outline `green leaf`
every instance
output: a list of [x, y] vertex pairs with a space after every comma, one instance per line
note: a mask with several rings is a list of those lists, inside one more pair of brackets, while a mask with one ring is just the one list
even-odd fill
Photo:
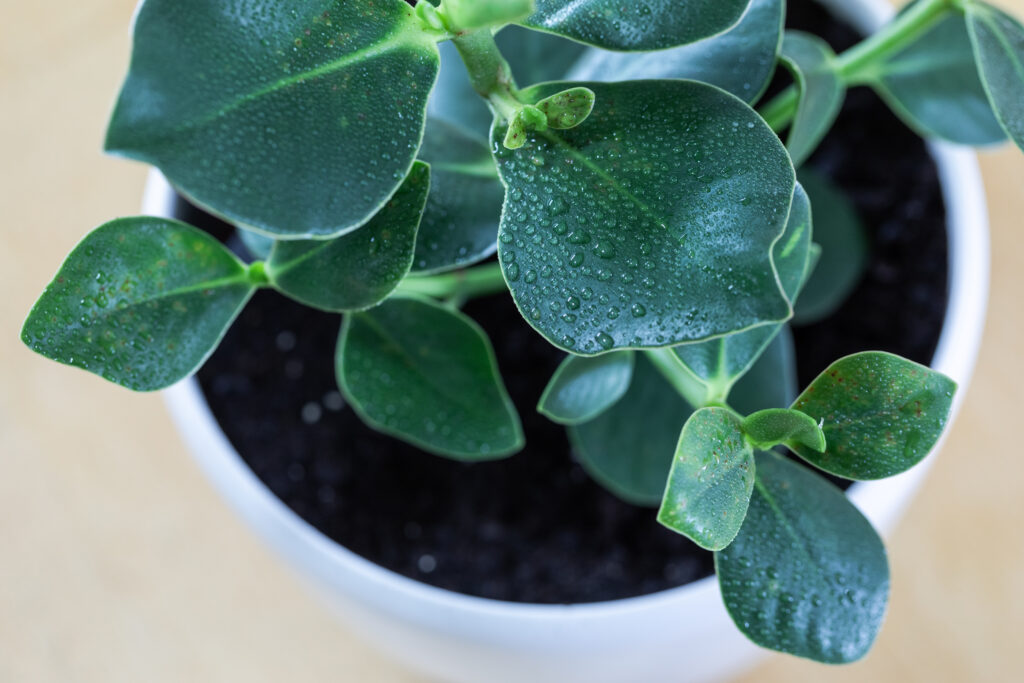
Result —
[[430, 166], [417, 161], [407, 179], [392, 198], [365, 226], [354, 232], [333, 239], [278, 241], [273, 249], [265, 269], [274, 287], [291, 298], [322, 310], [338, 312], [363, 309], [376, 305], [392, 293], [410, 271], [417, 237], [417, 229], [426, 203], [430, 185]]
[[339, 387], [365, 423], [375, 429], [408, 442], [428, 452], [460, 460], [479, 461], [505, 457], [523, 448], [524, 440], [519, 418], [502, 382], [490, 342], [480, 327], [465, 315], [425, 299], [395, 297], [370, 310], [346, 316], [338, 343], [336, 366]]
[[595, 102], [595, 94], [586, 87], [574, 87], [542, 99], [536, 105], [547, 118], [547, 125], [551, 128], [557, 130], [571, 129], [586, 120], [592, 112]]
[[444, 8], [453, 27], [459, 30], [480, 28], [500, 25], [524, 18], [532, 13], [534, 6], [533, 0], [489, 0], [485, 2], [478, 0], [446, 0]]
[[692, 44], [665, 51], [641, 53], [618, 53], [589, 48], [568, 75], [567, 80], [584, 81], [614, 81], [676, 78], [697, 80], [715, 85], [751, 103], [762, 95], [775, 71], [776, 60], [782, 39], [785, 8], [784, 0], [751, 0], [750, 8], [739, 23], [728, 31]]
[[255, 289], [245, 265], [205, 232], [174, 220], [146, 217], [116, 219], [94, 230], [72, 251], [51, 283], [37, 301], [23, 327], [21, 338], [29, 348], [53, 360], [84, 369], [134, 391], [150, 391], [164, 388], [190, 375], [206, 360]]
[[386, 203], [409, 172], [422, 138], [427, 99], [439, 67], [436, 39], [415, 17], [413, 9], [401, 0], [295, 0], [285, 3], [212, 3], [207, 0], [146, 0], [136, 18], [132, 64], [108, 130], [107, 150], [158, 166], [180, 191], [213, 213], [261, 231], [287, 238], [336, 236], [359, 227]]
[[662, 498], [681, 428], [693, 410], [642, 354], [636, 360], [632, 381], [626, 394], [610, 408], [591, 421], [566, 428], [574, 451], [582, 466], [597, 482], [622, 499], [637, 505], [657, 506]]
[[761, 410], [786, 407], [792, 403], [798, 392], [795, 352], [792, 334], [788, 325], [782, 328], [751, 368], [737, 381], [729, 395], [729, 402], [732, 407], [742, 414], [748, 415]]
[[[513, 151], [501, 147], [507, 126], [495, 125], [491, 141], [507, 191], [499, 238], [499, 258], [516, 302], [528, 322], [555, 345], [582, 356], [620, 348], [666, 347], [788, 319], [791, 310], [771, 267], [771, 247], [784, 229], [795, 185], [792, 164], [777, 137], [746, 104], [715, 87], [688, 81], [644, 81], [616, 84], [584, 83], [598, 96], [594, 111], [584, 123], [568, 131], [530, 132], [523, 148]], [[523, 95], [533, 102], [577, 84], [552, 83], [525, 90]]]
[[538, 411], [553, 421], [569, 425], [582, 423], [593, 419], [612, 406], [627, 392], [633, 376], [634, 364], [634, 353], [628, 351], [608, 354], [591, 358], [569, 355], [561, 364], [547, 386], [538, 404]]
[[504, 189], [500, 183], [491, 153], [484, 141], [464, 130], [440, 119], [429, 119], [420, 158], [431, 163], [431, 188], [418, 234], [413, 270], [418, 274], [437, 273], [470, 265], [491, 256], [497, 248], [498, 223], [504, 198]]
[[885, 478], [906, 471], [924, 458], [936, 444], [948, 420], [956, 384], [947, 377], [926, 367], [891, 354], [880, 352], [866, 352], [845, 357], [835, 362], [812, 382], [791, 406], [822, 423], [828, 446], [823, 454], [798, 445], [794, 450], [805, 460], [826, 472], [849, 479], [868, 480]]
[[674, 0], [648, 0], [638, 3], [623, 3], [619, 0], [536, 0], [536, 12], [520, 23], [529, 27], [567, 37], [593, 46], [615, 50], [655, 50], [687, 44], [724, 32], [738, 22], [750, 4], [750, 0], [688, 0], [684, 4]]
[[[552, 35], [509, 24], [494, 37], [499, 49], [509, 64], [516, 82], [520, 85], [529, 85], [547, 81], [564, 80], [570, 68], [587, 48], [581, 44]], [[464, 127], [482, 136], [488, 137], [493, 115], [485, 102], [475, 91], [470, 83], [467, 71], [457, 50], [451, 41], [439, 44], [441, 55], [441, 73], [429, 103], [430, 115]]]
[[677, 448], [658, 518], [661, 524], [689, 538], [702, 547], [711, 550], [721, 550], [731, 543], [739, 531], [745, 517], [754, 484], [755, 470], [754, 452], [741, 430], [739, 417], [730, 410], [722, 408], [704, 408], [694, 413], [685, 424]]
[[825, 436], [817, 422], [808, 415], [792, 409], [768, 409], [754, 413], [743, 420], [742, 431], [757, 449], [768, 450], [778, 445], [801, 444], [815, 451], [824, 452], [826, 445]]
[[867, 79], [890, 106], [909, 126], [924, 136], [939, 137], [961, 144], [972, 145], [994, 144], [1005, 140], [1005, 134], [993, 112], [979, 75], [964, 16], [956, 11], [949, 13], [915, 42], [879, 67], [877, 73], [868, 75]]
[[977, 0], [966, 4], [965, 8], [967, 24], [981, 79], [998, 121], [1009, 136], [1018, 146], [1024, 149], [1024, 28], [1018, 20], [995, 7]]
[[814, 238], [821, 246], [821, 258], [805, 285], [795, 306], [794, 323], [809, 324], [826, 318], [838, 309], [856, 288], [863, 276], [868, 264], [869, 248], [867, 233], [854, 205], [839, 188], [835, 187], [828, 179], [809, 168], [804, 167], [798, 173], [799, 180], [810, 198], [814, 219]]
[[793, 74], [800, 92], [800, 99], [797, 111], [790, 129], [787, 145], [795, 165], [799, 166], [812, 154], [838, 117], [845, 96], [846, 88], [838, 71], [833, 50], [824, 40], [813, 35], [797, 31], [787, 31], [783, 42], [781, 61]]
[[889, 572], [885, 549], [875, 530], [839, 489], [808, 469], [771, 453], [758, 453], [756, 461], [756, 480], [745, 522], [733, 543], [714, 557], [725, 606], [739, 629], [757, 645], [825, 663], [848, 663], [864, 657], [876, 637], [885, 614], [889, 585]]
[[[709, 341], [676, 346], [673, 350], [680, 361], [709, 388], [710, 395], [723, 400], [728, 396], [733, 386], [752, 366], [776, 337], [783, 326], [779, 324], [759, 327], [717, 338]], [[777, 240], [773, 248], [773, 262], [785, 294], [790, 301], [794, 302], [806, 277], [809, 264], [812, 230], [809, 198], [798, 183], [784, 234]]]

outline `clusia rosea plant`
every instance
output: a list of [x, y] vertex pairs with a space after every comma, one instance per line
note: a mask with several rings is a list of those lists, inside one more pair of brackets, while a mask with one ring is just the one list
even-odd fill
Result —
[[[881, 31], [840, 55], [813, 34], [782, 31], [786, 0], [419, 0], [144, 0], [137, 15], [132, 63], [108, 130], [107, 151], [153, 164], [191, 201], [236, 226], [253, 258], [242, 260], [206, 233], [173, 219], [122, 217], [93, 230], [73, 251], [30, 313], [21, 336], [32, 350], [140, 392], [162, 389], [192, 374], [207, 358], [256, 289], [271, 288], [312, 307], [344, 314], [336, 355], [337, 386], [367, 425], [443, 457], [475, 462], [513, 456], [525, 439], [485, 333], [459, 309], [470, 298], [509, 292], [526, 322], [566, 355], [537, 408], [568, 429], [577, 458], [600, 483], [632, 503], [659, 505], [658, 521], [712, 552], [726, 607], [743, 633], [762, 646], [825, 662], [850, 662], [867, 653], [885, 613], [889, 580], [885, 548], [867, 520], [817, 470], [854, 481], [884, 478], [906, 471], [931, 451], [947, 421], [956, 385], [938, 372], [888, 353], [869, 352], [838, 359], [793, 400], [749, 410], [750, 396], [791, 383], [786, 330], [802, 291], [818, 302], [838, 296], [827, 272], [810, 278], [821, 255], [811, 231], [816, 203], [794, 173], [831, 127], [849, 87], [871, 86], [919, 133], [975, 145], [1024, 140], [1024, 27], [981, 0], [917, 0]], [[794, 83], [769, 101], [760, 101], [779, 64]]]

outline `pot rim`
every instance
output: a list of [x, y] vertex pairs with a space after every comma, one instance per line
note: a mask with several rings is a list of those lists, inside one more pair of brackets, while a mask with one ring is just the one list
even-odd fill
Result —
[[[451, 617], [444, 616], [455, 610], [464, 620], [472, 615], [511, 622], [516, 630], [523, 628], [522, 641], [537, 639], [529, 629], [542, 623], [571, 628], [573, 624], [640, 614], [656, 607], [677, 613], [711, 601], [722, 604], [715, 576], [652, 594], [601, 602], [564, 605], [507, 602], [463, 594], [422, 583], [376, 564], [328, 538], [287, 507], [258, 478], [235, 451], [213, 417], [194, 377], [162, 392], [175, 422], [203, 470], [222, 494], [272, 546], [289, 548], [298, 555], [288, 558], [313, 578], [348, 593], [353, 585], [381, 589], [374, 598], [364, 593], [354, 598], [414, 621], [452, 629]], [[950, 376], [959, 384], [950, 419], [951, 426], [963, 402], [980, 347], [988, 294], [989, 246], [987, 209], [980, 171], [973, 151], [945, 143], [931, 141], [928, 145], [937, 165], [946, 208], [949, 245], [949, 295], [946, 315], [932, 367]], [[847, 492], [850, 498], [883, 534], [889, 530], [926, 474], [949, 431], [949, 426], [931, 455], [909, 472], [885, 480], [855, 483]], [[865, 7], [860, 11], [835, 0], [822, 0], [839, 15], [871, 31], [892, 16], [893, 10], [885, 0], [861, 0]], [[143, 199], [143, 212], [149, 215], [173, 216], [175, 191], [155, 168], [150, 174]], [[458, 629], [473, 632], [472, 622]]]

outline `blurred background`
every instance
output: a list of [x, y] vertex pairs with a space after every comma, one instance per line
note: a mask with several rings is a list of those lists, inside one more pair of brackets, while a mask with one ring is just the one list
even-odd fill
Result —
[[[0, 292], [0, 681], [205, 681], [356, 680], [368, 683], [415, 683], [419, 679], [364, 648], [356, 633], [340, 625], [307, 594], [298, 580], [254, 539], [204, 481], [175, 432], [159, 395], [137, 396], [81, 372], [69, 370], [32, 354], [17, 339], [23, 318], [68, 251], [91, 228], [115, 216], [137, 214], [146, 170], [140, 165], [103, 156], [100, 150], [107, 116], [127, 64], [129, 49], [128, 23], [136, 0], [24, 2], [0, 0], [0, 204], [2, 208]], [[992, 217], [993, 258], [991, 303], [984, 347], [964, 410], [921, 493], [889, 542], [893, 572], [891, 612], [875, 648], [863, 663], [835, 669], [776, 656], [744, 681], [1021, 681], [1020, 646], [1024, 632], [1024, 535], [1019, 527], [1024, 460], [1016, 435], [1024, 391], [1023, 307], [1024, 277], [1024, 156], [1009, 148], [981, 154]], [[1024, 0], [997, 0], [996, 4], [1024, 16]]]

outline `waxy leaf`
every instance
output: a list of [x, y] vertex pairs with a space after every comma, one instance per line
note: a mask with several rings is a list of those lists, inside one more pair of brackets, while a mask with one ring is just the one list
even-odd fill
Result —
[[837, 487], [804, 467], [771, 453], [758, 453], [756, 460], [756, 480], [746, 519], [734, 542], [716, 555], [715, 562], [725, 606], [739, 629], [757, 645], [821, 662], [838, 664], [856, 661], [867, 653], [881, 626], [886, 607], [889, 585], [889, 572], [885, 550], [875, 530]]
[[633, 376], [634, 362], [634, 352], [624, 351], [594, 357], [568, 356], [559, 367], [546, 388], [538, 404], [538, 411], [556, 422], [567, 424], [577, 424], [591, 420], [615, 404], [628, 390]]
[[413, 298], [393, 298], [370, 310], [345, 316], [336, 354], [337, 383], [349, 402], [367, 425], [433, 453], [460, 460], [475, 461], [503, 458], [521, 449], [524, 442], [520, 421], [500, 377], [491, 345], [481, 328], [463, 314], [425, 299]]
[[[548, 34], [509, 24], [494, 37], [499, 49], [511, 68], [514, 79], [521, 87], [547, 81], [564, 80], [571, 67], [587, 48], [581, 44]], [[430, 115], [464, 127], [486, 138], [494, 117], [485, 101], [476, 93], [471, 84], [465, 66], [454, 45], [450, 41], [439, 44], [441, 56], [441, 72], [429, 103]]]
[[835, 54], [825, 41], [813, 35], [797, 31], [787, 31], [783, 42], [781, 61], [793, 74], [800, 92], [800, 100], [796, 114], [790, 128], [787, 145], [794, 164], [799, 166], [810, 156], [833, 125], [842, 107], [846, 89], [836, 65]]
[[692, 44], [663, 51], [639, 53], [619, 53], [589, 48], [569, 73], [567, 80], [584, 81], [615, 81], [676, 78], [697, 80], [715, 85], [750, 103], [756, 101], [763, 93], [775, 71], [776, 61], [782, 39], [785, 4], [783, 0], [751, 0], [750, 7], [739, 23], [728, 31]]
[[976, 146], [1002, 142], [1006, 136], [993, 112], [980, 78], [964, 15], [954, 10], [907, 48], [877, 68], [877, 73], [866, 74], [865, 78], [907, 124], [924, 136], [940, 137], [956, 143]]
[[818, 452], [824, 452], [826, 445], [825, 436], [817, 422], [809, 416], [796, 410], [786, 409], [767, 409], [755, 413], [742, 420], [742, 431], [757, 449], [768, 450], [778, 445], [800, 444]]
[[656, 50], [691, 43], [727, 30], [738, 22], [749, 5], [751, 0], [646, 0], [642, 2], [624, 3], [620, 0], [537, 0], [535, 13], [519, 23], [529, 27], [561, 35], [593, 46], [615, 50]]
[[793, 448], [801, 457], [822, 470], [847, 479], [868, 480], [890, 477], [907, 470], [924, 458], [938, 441], [948, 419], [956, 384], [949, 378], [924, 366], [888, 353], [868, 352], [848, 356], [832, 364], [793, 402], [793, 408], [822, 423], [828, 447], [823, 453], [801, 446]]
[[[723, 399], [728, 396], [733, 386], [761, 356], [782, 328], [781, 324], [758, 327], [707, 341], [677, 346], [673, 350], [681, 362], [708, 387], [710, 395]], [[808, 274], [812, 233], [811, 210], [808, 196], [798, 183], [786, 230], [773, 247], [773, 262], [785, 294], [790, 301], [795, 301]]]
[[1024, 28], [1018, 20], [995, 7], [976, 0], [965, 5], [967, 24], [981, 78], [998, 120], [1013, 141], [1024, 150]]
[[740, 418], [730, 410], [723, 408], [704, 408], [694, 413], [683, 428], [658, 517], [661, 524], [689, 538], [702, 547], [711, 550], [721, 550], [730, 544], [739, 531], [744, 519], [754, 483], [755, 471], [754, 450], [745, 438], [740, 426]]
[[860, 282], [868, 263], [869, 247], [867, 233], [854, 205], [846, 195], [826, 178], [806, 166], [798, 172], [799, 181], [809, 196], [814, 216], [814, 240], [821, 246], [820, 259], [814, 268], [795, 305], [794, 323], [809, 324], [828, 317], [844, 303]]
[[254, 290], [258, 272], [251, 277], [245, 265], [207, 233], [174, 220], [146, 217], [116, 219], [92, 231], [72, 252], [35, 305], [23, 327], [21, 338], [29, 348], [51, 359], [86, 370], [135, 391], [150, 391], [164, 388], [190, 375], [205, 361]]
[[431, 164], [431, 188], [418, 234], [413, 269], [417, 274], [435, 273], [467, 266], [489, 257], [496, 250], [498, 225], [504, 194], [491, 153], [484, 140], [441, 119], [429, 119], [420, 158]]
[[593, 420], [567, 429], [575, 453], [582, 466], [595, 480], [620, 498], [637, 505], [657, 506], [662, 498], [681, 428], [693, 410], [643, 355], [639, 354], [636, 360], [632, 381], [626, 394], [616, 403]]
[[276, 242], [266, 266], [266, 271], [274, 287], [295, 300], [323, 310], [337, 312], [364, 309], [378, 304], [394, 291], [410, 270], [417, 237], [417, 231], [430, 187], [430, 166], [417, 161], [405, 182], [383, 208], [365, 225], [357, 231], [335, 238], [323, 240], [293, 240]]
[[414, 16], [414, 10], [401, 0], [301, 0], [275, 3], [213, 3], [206, 0], [145, 0], [136, 19], [132, 64], [108, 130], [107, 150], [156, 165], [181, 192], [215, 214], [277, 236], [289, 238], [335, 236], [359, 227], [384, 205], [409, 172], [422, 138], [427, 99], [439, 67], [436, 39]]
[[[791, 310], [771, 265], [771, 248], [785, 227], [795, 183], [792, 165], [778, 138], [745, 103], [714, 87], [690, 81], [642, 81], [617, 84], [588, 83], [597, 96], [595, 110], [584, 123], [568, 131], [529, 132], [525, 146], [515, 151], [501, 147], [508, 126], [495, 125], [491, 141], [507, 191], [499, 238], [499, 259], [516, 302], [527, 321], [556, 346], [584, 356], [620, 348], [667, 347], [788, 319]], [[577, 84], [549, 83], [523, 92], [533, 102]]]

